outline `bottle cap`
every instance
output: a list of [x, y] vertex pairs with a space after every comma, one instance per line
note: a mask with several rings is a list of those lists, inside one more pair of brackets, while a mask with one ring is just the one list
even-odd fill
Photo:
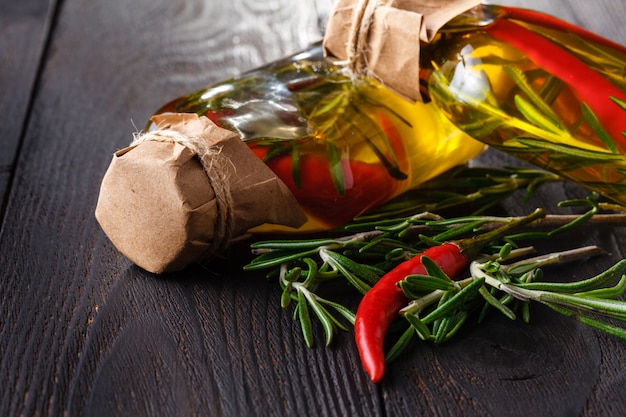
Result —
[[103, 230], [118, 250], [137, 265], [153, 273], [160, 273], [180, 270], [193, 263], [204, 261], [221, 252], [235, 240], [244, 236], [250, 228], [269, 223], [298, 228], [306, 221], [306, 217], [293, 195], [284, 184], [248, 147], [235, 133], [217, 126], [206, 117], [193, 114], [166, 114], [152, 117], [157, 129], [137, 136], [129, 147], [116, 152], [103, 179], [95, 215]]

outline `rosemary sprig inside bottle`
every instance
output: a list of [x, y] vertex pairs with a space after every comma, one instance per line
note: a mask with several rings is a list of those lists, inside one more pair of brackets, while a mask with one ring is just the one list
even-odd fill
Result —
[[[455, 124], [473, 137], [501, 150], [557, 173], [622, 204], [626, 189], [624, 145], [623, 136], [626, 105], [623, 76], [613, 72], [616, 62], [624, 58], [620, 51], [611, 59], [590, 40], [571, 34], [566, 30], [559, 34], [549, 31], [536, 33], [509, 21], [502, 21], [502, 28], [489, 27], [483, 34], [475, 33], [476, 38], [485, 37], [506, 50], [515, 44], [514, 50], [524, 52], [528, 61], [521, 63], [495, 53], [485, 57], [474, 54], [475, 48], [466, 48], [462, 51], [453, 51], [454, 45], [437, 45], [443, 56], [454, 56], [468, 65], [458, 65], [454, 62], [432, 62], [434, 72], [430, 78], [428, 91], [430, 96]], [[573, 41], [577, 46], [558, 47], [560, 37], [565, 46]], [[585, 94], [581, 94], [581, 86], [586, 88]], [[491, 71], [495, 65], [502, 70]], [[568, 42], [564, 39], [573, 36]]]

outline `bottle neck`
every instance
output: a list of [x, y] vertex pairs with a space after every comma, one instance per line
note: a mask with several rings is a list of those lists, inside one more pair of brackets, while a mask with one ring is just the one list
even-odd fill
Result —
[[469, 32], [482, 29], [491, 25], [500, 18], [506, 16], [506, 12], [502, 7], [495, 5], [481, 4], [459, 15], [447, 23], [444, 27], [440, 29], [440, 33]]

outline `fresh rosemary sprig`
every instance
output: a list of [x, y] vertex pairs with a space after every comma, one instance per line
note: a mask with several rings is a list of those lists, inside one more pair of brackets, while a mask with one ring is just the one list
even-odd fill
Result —
[[505, 167], [499, 168], [477, 167], [459, 167], [425, 183], [417, 189], [408, 191], [386, 203], [360, 216], [354, 220], [354, 224], [349, 226], [352, 230], [358, 229], [360, 224], [371, 222], [375, 222], [422, 212], [432, 212], [441, 213], [446, 210], [451, 209], [458, 211], [462, 210], [472, 215], [483, 213], [514, 193], [519, 190], [526, 190], [522, 202], [526, 202], [538, 188], [548, 183], [563, 181], [562, 177], [544, 170], [527, 168]]
[[[622, 338], [626, 340], [626, 328], [618, 327], [606, 318], [626, 323], [626, 302], [614, 300], [626, 291], [626, 260], [621, 260], [605, 271], [594, 277], [576, 282], [560, 283], [537, 281], [543, 277], [542, 266], [559, 264], [602, 254], [603, 250], [594, 246], [541, 256], [507, 265], [506, 261], [511, 257], [511, 245], [506, 244], [495, 259], [486, 258], [472, 262], [469, 269], [470, 277], [456, 281], [451, 280], [432, 262], [423, 262], [428, 275], [408, 276], [399, 285], [411, 302], [400, 312], [410, 325], [389, 352], [386, 360], [392, 360], [408, 347], [415, 337], [436, 343], [445, 342], [454, 336], [471, 313], [482, 309], [480, 319], [484, 318], [486, 310], [496, 310], [513, 320], [520, 310], [525, 322], [529, 321], [528, 302], [533, 301], [544, 304], [563, 314], [574, 317], [583, 323]], [[433, 281], [439, 285], [433, 287]]]
[[293, 300], [297, 302], [294, 312], [294, 318], [300, 321], [305, 341], [308, 347], [313, 346], [313, 334], [310, 310], [312, 310], [324, 328], [327, 346], [332, 342], [334, 334], [341, 330], [347, 330], [345, 326], [335, 315], [330, 312], [329, 308], [341, 316], [350, 323], [354, 325], [354, 313], [347, 308], [335, 302], [330, 301], [319, 296], [315, 292], [320, 283], [327, 279], [331, 279], [335, 276], [334, 272], [319, 271], [316, 262], [310, 258], [305, 258], [301, 261], [307, 268], [297, 267], [288, 269], [285, 263], [281, 266], [279, 281], [283, 290], [281, 298], [281, 306], [286, 309]]
[[[281, 304], [285, 309], [295, 301], [294, 318], [300, 321], [305, 341], [309, 347], [314, 344], [313, 316], [321, 323], [325, 333], [325, 343], [330, 344], [335, 334], [354, 322], [354, 313], [348, 308], [320, 294], [320, 288], [331, 282], [347, 282], [355, 291], [355, 295], [364, 294], [385, 273], [401, 262], [420, 253], [431, 245], [492, 229], [497, 225], [514, 221], [516, 217], [473, 216], [445, 219], [430, 212], [379, 222], [351, 225], [344, 230], [348, 233], [356, 227], [358, 232], [332, 238], [260, 241], [251, 245], [257, 257], [245, 266], [246, 270], [270, 270], [268, 277], [277, 278], [282, 288]], [[452, 337], [471, 313], [467, 308], [450, 308], [461, 300], [464, 307], [470, 299], [476, 304], [476, 295], [512, 318], [514, 314], [507, 305], [516, 298], [510, 293], [518, 287], [495, 288], [492, 280], [482, 276], [472, 280], [451, 283], [450, 279], [430, 269], [428, 277], [408, 277], [403, 287], [410, 297], [419, 297], [422, 304], [442, 303], [450, 314], [438, 313], [425, 321], [410, 310], [407, 318], [414, 329], [406, 333], [390, 353], [392, 357], [398, 354], [415, 333], [428, 340], [442, 342]], [[609, 221], [613, 224], [626, 224], [626, 215], [600, 214], [600, 205], [592, 198], [562, 203], [566, 206], [588, 207], [586, 213], [578, 216], [553, 216], [531, 225], [531, 229], [508, 237], [509, 244], [494, 247], [498, 257], [485, 252], [482, 267], [485, 273], [495, 274], [506, 283], [534, 281], [541, 276], [540, 267], [556, 258], [550, 256], [502, 267], [500, 261], [525, 252], [519, 249], [509, 252], [514, 242], [532, 239], [548, 239], [578, 227], [583, 223]], [[528, 308], [522, 303], [522, 316], [528, 317]], [[604, 289], [604, 293], [620, 296], [616, 291]], [[592, 323], [588, 316], [578, 315], [586, 322]], [[594, 252], [582, 252], [585, 256], [598, 255]], [[548, 231], [531, 230], [548, 227]], [[523, 292], [532, 290], [520, 287]], [[565, 308], [552, 303], [558, 308]]]

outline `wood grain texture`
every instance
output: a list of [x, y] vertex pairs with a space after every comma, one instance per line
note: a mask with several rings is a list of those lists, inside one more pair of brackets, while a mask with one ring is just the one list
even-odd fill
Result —
[[[534, 308], [532, 325], [496, 318], [480, 325], [469, 325], [458, 339], [444, 346], [420, 345], [389, 367], [388, 375], [378, 387], [370, 383], [362, 371], [350, 334], [340, 335], [331, 347], [306, 348], [290, 312], [279, 308], [280, 288], [259, 274], [242, 273], [246, 247], [229, 260], [167, 276], [154, 276], [133, 266], [116, 251], [99, 228], [93, 216], [100, 181], [113, 151], [129, 143], [135, 125], [140, 127], [154, 110], [170, 99], [296, 51], [320, 38], [332, 0], [233, 0], [229, 2], [194, 0], [63, 0], [26, 128], [0, 241], [0, 416], [249, 416], [487, 416], [597, 416], [626, 414], [626, 380], [624, 343], [559, 316], [545, 308]], [[551, 12], [626, 44], [624, 4], [619, 0], [587, 1], [528, 0], [512, 3]], [[597, 243], [614, 252], [612, 257], [559, 270], [564, 279], [588, 277], [624, 255], [625, 232], [595, 229], [564, 243], [573, 245]], [[571, 184], [546, 187], [525, 208], [509, 201], [502, 210], [517, 215], [538, 204], [549, 204], [585, 193]], [[0, 96], [0, 107], [17, 116], [0, 133], [19, 138], [26, 107], [13, 105]], [[33, 21], [23, 15], [0, 15], [13, 25], [45, 21], [43, 9], [34, 8]], [[512, 159], [491, 151], [478, 160], [487, 165], [515, 164]], [[33, 71], [15, 86], [15, 94], [31, 97]], [[24, 45], [40, 45], [41, 29], [20, 38]], [[38, 54], [19, 57], [33, 68]], [[1, 75], [0, 88], [14, 83]]]
[[33, 93], [46, 41], [50, 28], [56, 1], [27, 0], [19, 2], [0, 0], [0, 114], [2, 114], [0, 126], [0, 222], [2, 215], [2, 211], [20, 142], [28, 114], [28, 109]]

